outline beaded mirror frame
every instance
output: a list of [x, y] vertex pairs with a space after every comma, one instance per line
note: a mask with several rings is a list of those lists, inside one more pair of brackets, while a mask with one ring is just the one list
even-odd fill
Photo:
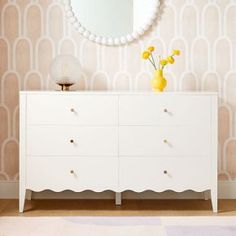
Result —
[[77, 17], [76, 17], [71, 4], [71, 0], [62, 0], [65, 9], [66, 15], [76, 31], [77, 31], [81, 34], [86, 38], [96, 43], [111, 46], [118, 45], [116, 46], [128, 44], [137, 39], [145, 33], [153, 24], [158, 15], [160, 3], [160, 0], [154, 0], [153, 9], [150, 14], [147, 18], [146, 22], [140, 27], [136, 30], [130, 34], [119, 37], [114, 38], [112, 37], [103, 37], [87, 30], [85, 26], [82, 25]]

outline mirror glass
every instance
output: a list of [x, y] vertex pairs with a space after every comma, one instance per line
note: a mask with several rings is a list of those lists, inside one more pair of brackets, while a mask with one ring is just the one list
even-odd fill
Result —
[[83, 27], [94, 34], [104, 37], [110, 37], [115, 38], [125, 36], [132, 33], [136, 31], [149, 22], [151, 14], [157, 9], [153, 9], [157, 6], [155, 4], [156, 0], [71, 0], [71, 4], [73, 12], [75, 16]]

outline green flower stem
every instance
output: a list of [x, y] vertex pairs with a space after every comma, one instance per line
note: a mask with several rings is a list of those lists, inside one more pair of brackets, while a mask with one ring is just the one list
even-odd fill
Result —
[[148, 59], [154, 67], [156, 70], [156, 65], [154, 64], [150, 58], [148, 58]]
[[155, 70], [157, 70], [155, 61], [151, 52], [151, 56]]
[[161, 63], [160, 65], [161, 60], [161, 56], [159, 54], [159, 71], [161, 68]]

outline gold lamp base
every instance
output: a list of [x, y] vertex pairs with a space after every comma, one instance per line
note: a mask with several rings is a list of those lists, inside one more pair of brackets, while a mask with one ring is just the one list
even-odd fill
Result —
[[59, 86], [61, 86], [61, 91], [70, 91], [70, 86], [74, 85], [72, 84], [74, 83], [58, 83]]

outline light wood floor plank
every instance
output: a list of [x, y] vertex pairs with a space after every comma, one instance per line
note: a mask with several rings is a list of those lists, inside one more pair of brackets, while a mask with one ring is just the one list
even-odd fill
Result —
[[206, 200], [123, 200], [121, 206], [115, 206], [114, 201], [112, 200], [76, 200], [38, 200], [26, 201], [24, 213], [18, 213], [18, 200], [0, 200], [0, 216], [213, 216], [236, 216], [236, 200], [219, 200], [219, 213], [217, 214], [212, 213], [210, 200], [204, 201]]

